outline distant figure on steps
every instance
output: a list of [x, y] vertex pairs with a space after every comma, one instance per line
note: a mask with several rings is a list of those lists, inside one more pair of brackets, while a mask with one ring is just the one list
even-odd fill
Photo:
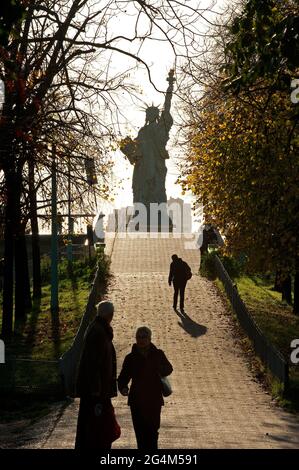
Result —
[[173, 285], [174, 288], [173, 307], [175, 311], [177, 308], [178, 294], [180, 294], [180, 308], [181, 312], [184, 312], [184, 298], [186, 285], [188, 280], [191, 279], [192, 275], [191, 269], [189, 265], [175, 254], [172, 254], [172, 261], [170, 265], [170, 270], [168, 280], [169, 286]]

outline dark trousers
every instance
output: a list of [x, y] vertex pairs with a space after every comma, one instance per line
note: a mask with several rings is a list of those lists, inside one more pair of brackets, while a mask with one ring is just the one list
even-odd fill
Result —
[[136, 437], [138, 449], [147, 450], [153, 449], [158, 449], [158, 438], [159, 434], [158, 432], [160, 425], [161, 405], [158, 406], [147, 408], [146, 409], [137, 405], [130, 405], [133, 425]]
[[178, 294], [180, 294], [180, 309], [184, 309], [184, 298], [187, 281], [178, 281], [174, 280], [173, 282], [174, 292], [173, 303], [173, 307], [176, 308], [177, 306]]

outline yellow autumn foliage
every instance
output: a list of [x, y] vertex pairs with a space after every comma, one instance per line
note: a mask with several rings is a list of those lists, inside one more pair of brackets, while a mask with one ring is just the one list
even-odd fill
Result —
[[264, 269], [274, 267], [282, 263], [287, 264], [292, 262], [298, 251], [299, 219], [298, 221], [299, 197], [298, 183], [299, 179], [299, 133], [294, 120], [294, 108], [287, 93], [277, 92], [268, 97], [256, 92], [251, 101], [245, 96], [235, 96], [209, 91], [198, 103], [197, 112], [190, 112], [189, 131], [189, 149], [186, 159], [182, 164], [180, 181], [185, 189], [191, 189], [198, 201], [204, 204], [206, 220], [216, 225], [226, 237], [226, 250], [232, 254], [247, 253], [252, 266]]

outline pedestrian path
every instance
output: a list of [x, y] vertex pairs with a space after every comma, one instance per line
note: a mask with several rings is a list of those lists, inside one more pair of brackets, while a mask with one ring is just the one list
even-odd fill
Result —
[[[111, 269], [114, 276], [107, 297], [114, 302], [116, 311], [113, 322], [115, 344], [119, 371], [125, 355], [130, 351], [137, 327], [144, 325], [150, 327], [153, 333], [152, 342], [164, 350], [174, 368], [171, 380], [174, 392], [165, 402], [162, 415], [159, 444], [161, 448], [299, 448], [299, 418], [289, 414], [276, 407], [271, 401], [271, 397], [253, 377], [235, 336], [232, 320], [212, 283], [196, 274], [199, 266], [199, 251], [187, 247], [186, 240], [179, 238], [166, 238], [157, 235], [157, 239], [136, 237], [128, 239], [117, 238], [114, 244]], [[167, 282], [170, 258], [175, 252], [191, 266], [194, 275], [187, 285], [185, 302], [186, 316], [183, 317], [172, 310], [172, 291]], [[74, 444], [78, 406], [77, 400], [65, 409], [42, 446], [46, 448], [72, 448]], [[136, 448], [129, 410], [125, 397], [119, 396], [113, 401], [122, 430], [122, 437], [112, 446], [119, 449]]]

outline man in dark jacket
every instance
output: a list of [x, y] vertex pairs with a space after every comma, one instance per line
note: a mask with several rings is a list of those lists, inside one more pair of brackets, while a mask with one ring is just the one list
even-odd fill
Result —
[[[158, 349], [151, 342], [151, 330], [146, 327], [139, 327], [136, 333], [136, 344], [133, 345], [131, 354], [126, 355], [121, 372], [118, 378], [118, 387], [121, 394], [128, 397], [128, 404], [131, 409], [131, 414], [137, 442], [138, 449], [148, 450], [158, 448], [158, 432], [160, 425], [161, 408], [164, 404], [162, 390], [161, 377], [171, 374], [173, 368], [162, 350]], [[128, 386], [130, 380], [132, 380], [130, 392]]]
[[175, 254], [172, 257], [172, 262], [170, 265], [170, 269], [168, 281], [170, 287], [172, 282], [174, 288], [173, 307], [175, 311], [177, 307], [178, 294], [180, 294], [180, 309], [183, 313], [184, 309], [184, 298], [187, 281], [191, 278], [192, 274], [189, 265], [180, 258]]
[[114, 308], [112, 302], [100, 302], [97, 307], [97, 314], [94, 320], [88, 328], [85, 335], [83, 349], [78, 370], [76, 389], [77, 396], [81, 398], [78, 419], [76, 441], [75, 447], [77, 450], [96, 449], [110, 449], [112, 441], [117, 438], [116, 435], [118, 431], [114, 415], [114, 410], [111, 403], [111, 398], [117, 395], [116, 368], [116, 356], [114, 347], [112, 342], [113, 336], [113, 331], [110, 325], [114, 312]]

